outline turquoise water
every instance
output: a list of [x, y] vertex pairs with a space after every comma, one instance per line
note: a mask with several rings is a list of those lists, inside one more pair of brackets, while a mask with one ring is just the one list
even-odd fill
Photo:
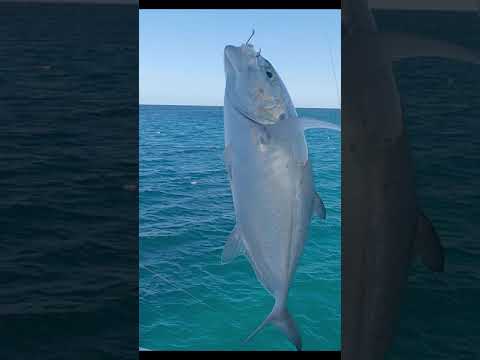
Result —
[[[271, 326], [260, 333], [248, 344], [241, 343], [270, 312], [274, 301], [257, 280], [246, 258], [242, 257], [227, 265], [220, 265], [220, 257], [224, 243], [234, 224], [234, 214], [229, 185], [223, 163], [223, 107], [173, 106], [142, 106], [140, 113], [140, 347], [158, 350], [295, 350], [284, 335]], [[313, 219], [310, 234], [290, 291], [289, 308], [301, 329], [305, 350], [340, 350], [340, 344], [340, 140], [340, 133], [324, 130], [311, 130], [307, 134], [316, 187], [327, 208], [327, 220]], [[340, 111], [325, 109], [298, 109], [300, 115], [318, 117], [340, 123]]]

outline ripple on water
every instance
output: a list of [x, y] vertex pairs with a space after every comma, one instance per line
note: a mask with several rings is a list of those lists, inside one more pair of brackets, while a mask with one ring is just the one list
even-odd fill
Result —
[[[141, 106], [140, 111], [140, 319], [140, 343], [148, 349], [163, 349], [202, 350], [293, 349], [285, 337], [273, 328], [268, 328], [250, 343], [243, 346], [242, 340], [251, 333], [271, 310], [273, 299], [258, 282], [246, 258], [239, 258], [227, 265], [220, 265], [220, 256], [226, 239], [233, 227], [235, 219], [230, 191], [223, 163], [223, 108], [216, 107]], [[308, 139], [317, 189], [326, 203], [328, 216], [325, 221], [314, 220], [309, 241], [299, 265], [291, 291], [289, 306], [301, 326], [306, 349], [340, 349], [340, 136], [336, 133], [309, 132]], [[338, 110], [300, 109], [304, 116], [327, 115], [339, 120]], [[156, 276], [141, 267], [146, 265]]]

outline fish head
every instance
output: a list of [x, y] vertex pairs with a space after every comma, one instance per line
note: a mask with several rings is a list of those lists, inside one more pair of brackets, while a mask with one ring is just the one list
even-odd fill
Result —
[[276, 123], [281, 119], [292, 115], [296, 116], [295, 109], [287, 90], [280, 77], [270, 62], [260, 55], [251, 44], [243, 44], [240, 46], [235, 46], [229, 45], [225, 47], [224, 56], [226, 82], [225, 95], [234, 108], [246, 117], [251, 120], [262, 125], [272, 125]]

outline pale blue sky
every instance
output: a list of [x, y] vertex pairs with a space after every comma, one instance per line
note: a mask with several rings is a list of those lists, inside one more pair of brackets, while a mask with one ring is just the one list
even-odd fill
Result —
[[296, 107], [340, 108], [341, 62], [341, 41], [340, 10], [148, 10], [140, 10], [139, 27], [139, 63], [140, 71], [139, 78], [140, 104], [200, 105], [223, 105], [223, 98], [225, 82], [223, 59], [223, 50], [226, 45], [239, 45], [245, 42], [255, 27], [255, 34], [251, 41], [256, 49], [261, 48], [263, 56], [271, 62], [284, 81]]

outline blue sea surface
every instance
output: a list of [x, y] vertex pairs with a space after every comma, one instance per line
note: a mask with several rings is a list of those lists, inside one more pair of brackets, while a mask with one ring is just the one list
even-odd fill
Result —
[[[139, 190], [140, 212], [140, 347], [157, 350], [295, 350], [285, 336], [273, 326], [269, 326], [247, 344], [241, 343], [271, 311], [274, 300], [257, 280], [246, 258], [242, 257], [227, 265], [220, 265], [220, 257], [225, 242], [235, 223], [232, 199], [223, 160], [223, 107], [157, 106], [140, 105], [140, 186]], [[341, 273], [340, 242], [340, 133], [328, 130], [311, 130], [306, 133], [317, 191], [324, 201], [327, 211], [327, 220], [313, 219], [309, 238], [289, 293], [289, 309], [300, 327], [305, 350], [340, 350]], [[340, 111], [328, 109], [298, 109], [299, 115], [317, 117], [340, 124]]]
[[138, 206], [136, 186], [138, 174], [137, 153], [138, 109], [138, 6], [108, 6], [92, 4], [26, 3], [0, 3], [0, 185], [2, 192], [0, 207], [0, 359], [133, 359], [138, 353], [138, 291]]
[[[402, 100], [406, 127], [409, 137], [416, 173], [417, 194], [421, 208], [432, 222], [445, 249], [445, 272], [435, 274], [418, 262], [412, 267], [393, 346], [388, 358], [392, 360], [410, 359], [415, 360], [480, 359], [480, 313], [478, 309], [480, 301], [480, 263], [478, 259], [480, 252], [480, 228], [478, 224], [480, 217], [480, 66], [459, 61], [434, 58], [405, 59], [395, 64], [394, 71]], [[378, 11], [376, 19], [382, 31], [405, 31], [455, 43], [479, 51], [480, 18], [475, 12], [465, 13], [424, 11]]]

